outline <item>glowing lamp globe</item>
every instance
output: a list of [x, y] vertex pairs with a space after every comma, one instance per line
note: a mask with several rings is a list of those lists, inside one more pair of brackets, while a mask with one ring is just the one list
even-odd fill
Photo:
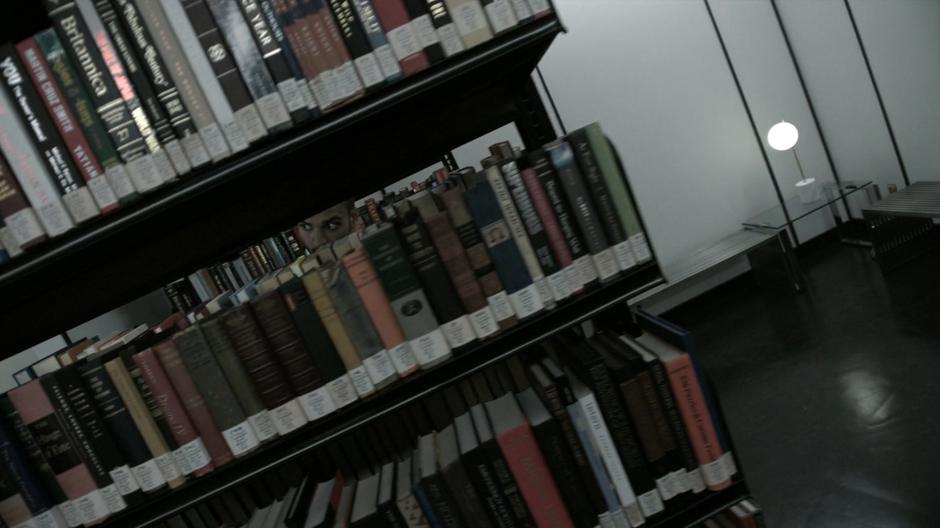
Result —
[[769, 145], [776, 150], [781, 151], [785, 151], [791, 149], [796, 145], [799, 136], [797, 128], [793, 124], [783, 121], [781, 121], [770, 128], [767, 134], [767, 140]]

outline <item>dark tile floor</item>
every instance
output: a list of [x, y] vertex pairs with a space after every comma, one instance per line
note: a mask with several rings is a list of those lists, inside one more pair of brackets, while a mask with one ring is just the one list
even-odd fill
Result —
[[865, 250], [827, 242], [801, 258], [809, 289], [801, 295], [759, 290], [747, 274], [665, 315], [695, 333], [702, 361], [718, 389], [734, 442], [753, 495], [764, 507], [769, 525], [774, 528], [887, 527], [940, 527], [940, 342], [940, 258], [927, 256], [884, 278]]

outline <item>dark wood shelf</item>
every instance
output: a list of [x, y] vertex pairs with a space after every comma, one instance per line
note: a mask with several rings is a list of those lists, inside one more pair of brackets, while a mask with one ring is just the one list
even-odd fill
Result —
[[365, 195], [439, 160], [442, 154], [489, 131], [520, 119], [520, 102], [531, 73], [557, 34], [565, 30], [554, 14], [528, 24], [308, 124], [279, 135], [250, 150], [143, 197], [139, 202], [77, 229], [30, 252], [0, 268], [0, 335], [5, 336], [1, 359], [156, 289], [169, 281], [214, 261], [343, 199]]
[[615, 280], [586, 292], [526, 321], [490, 340], [472, 345], [444, 363], [432, 369], [414, 374], [370, 398], [358, 401], [322, 419], [274, 441], [247, 457], [236, 461], [203, 477], [191, 481], [179, 488], [119, 514], [108, 521], [110, 526], [139, 527], [150, 526], [244, 483], [277, 467], [290, 462], [359, 427], [388, 415], [453, 383], [472, 375], [553, 335], [617, 305], [627, 306], [625, 301], [663, 282], [656, 262], [650, 262], [623, 273]]

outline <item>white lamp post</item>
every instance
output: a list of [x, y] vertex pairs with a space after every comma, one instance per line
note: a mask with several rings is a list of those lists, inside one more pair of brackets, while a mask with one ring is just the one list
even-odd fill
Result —
[[798, 129], [792, 124], [784, 121], [781, 121], [770, 128], [767, 134], [767, 141], [770, 146], [776, 150], [781, 151], [791, 150], [796, 161], [800, 174], [800, 178], [796, 185], [801, 202], [805, 204], [812, 203], [818, 199], [814, 178], [806, 178], [799, 159], [795, 150], [795, 146], [798, 141], [799, 137]]

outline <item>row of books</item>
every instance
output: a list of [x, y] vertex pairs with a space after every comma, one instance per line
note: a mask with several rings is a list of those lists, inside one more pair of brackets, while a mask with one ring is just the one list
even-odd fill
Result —
[[766, 523], [763, 512], [753, 499], [748, 498], [740, 501], [730, 506], [722, 511], [710, 516], [691, 528], [766, 528]]
[[196, 168], [210, 165], [250, 146], [486, 41], [522, 23], [552, 12], [548, 0], [119, 0], [43, 0], [54, 27], [16, 44], [0, 45], [0, 191], [0, 262], [21, 254], [24, 250], [120, 207]]
[[[357, 526], [635, 526], [686, 508], [706, 493], [729, 486], [737, 469], [709, 388], [690, 355], [668, 341], [690, 346], [689, 335], [645, 313], [640, 318], [649, 330], [635, 339], [612, 328], [562, 334], [500, 364], [326, 445], [317, 470], [297, 490], [271, 494], [291, 508], [270, 518], [288, 526], [330, 526], [343, 519]], [[238, 361], [242, 348], [215, 356], [210, 352], [229, 348], [226, 321], [191, 326], [168, 340], [172, 325], [186, 325], [178, 315], [142, 335], [121, 338], [129, 344], [102, 346], [105, 350], [61, 368], [36, 365], [42, 375], [1, 397], [0, 450], [1, 518], [10, 526], [75, 526], [94, 523], [252, 453], [268, 440], [286, 432], [284, 416], [297, 412], [294, 429], [303, 424], [308, 405], [295, 412], [282, 403], [264, 416], [270, 394], [253, 391], [251, 364]], [[221, 518], [205, 518], [206, 506], [184, 513], [178, 522], [194, 526], [192, 516], [203, 518], [204, 526], [243, 526], [268, 505], [257, 491], [233, 494], [236, 507], [222, 506]], [[273, 390], [289, 393], [303, 365], [293, 364]]]

